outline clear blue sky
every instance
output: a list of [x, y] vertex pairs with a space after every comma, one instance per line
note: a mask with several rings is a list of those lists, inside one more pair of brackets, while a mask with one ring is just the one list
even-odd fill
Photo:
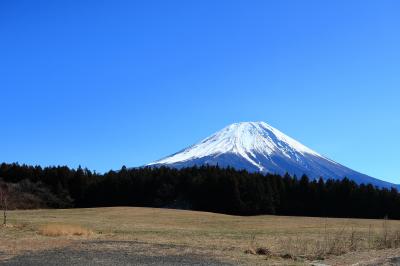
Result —
[[391, 182], [400, 183], [400, 6], [399, 1], [150, 1], [10, 1], [0, 2], [0, 161], [47, 165], [85, 166], [100, 172], [125, 166], [138, 166], [173, 153], [203, 138], [233, 122], [246, 121], [265, 121], [317, 151], [353, 169]]

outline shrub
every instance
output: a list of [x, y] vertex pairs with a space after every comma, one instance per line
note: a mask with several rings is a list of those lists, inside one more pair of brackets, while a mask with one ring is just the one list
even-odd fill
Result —
[[48, 225], [41, 226], [38, 231], [40, 235], [55, 237], [60, 236], [89, 236], [93, 234], [94, 233], [90, 230], [79, 225], [57, 224], [46, 224]]

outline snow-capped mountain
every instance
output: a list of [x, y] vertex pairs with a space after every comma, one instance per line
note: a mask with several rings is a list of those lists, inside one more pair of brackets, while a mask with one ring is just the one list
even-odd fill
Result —
[[197, 165], [218, 165], [222, 167], [230, 166], [237, 169], [244, 169], [251, 172], [259, 171], [265, 173], [275, 173], [283, 175], [287, 172], [299, 176], [305, 174], [312, 178], [317, 178], [322, 177], [326, 179], [330, 178], [339, 179], [346, 177], [358, 183], [369, 183], [381, 187], [398, 187], [398, 186], [360, 173], [339, 164], [319, 154], [264, 122], [244, 122], [232, 124], [226, 127], [209, 137], [200, 142], [172, 155], [147, 165], [149, 166], [167, 166], [179, 168]]

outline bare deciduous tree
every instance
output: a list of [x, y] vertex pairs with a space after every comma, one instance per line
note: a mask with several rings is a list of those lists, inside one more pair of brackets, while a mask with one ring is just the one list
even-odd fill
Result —
[[0, 184], [0, 206], [3, 212], [3, 225], [5, 226], [7, 223], [7, 218], [8, 200], [8, 188], [6, 184]]

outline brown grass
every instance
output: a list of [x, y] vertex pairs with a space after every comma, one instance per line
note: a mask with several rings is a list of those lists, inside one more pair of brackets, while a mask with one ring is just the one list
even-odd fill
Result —
[[[299, 258], [311, 260], [319, 260], [334, 256], [338, 256], [352, 252], [355, 252], [386, 249], [396, 249], [400, 248], [400, 230], [389, 228], [387, 220], [383, 220], [382, 228], [376, 230], [372, 235], [370, 227], [368, 234], [362, 230], [356, 230], [352, 227], [345, 227], [331, 231], [324, 230], [324, 233], [319, 237], [311, 237], [306, 235], [288, 236], [284, 236], [274, 241], [272, 246], [274, 253], [268, 252], [268, 256]], [[256, 250], [264, 249], [269, 251], [270, 249], [263, 246], [257, 248], [254, 244], [254, 236], [250, 244], [250, 248], [245, 251], [246, 254], [261, 255], [265, 255]]]
[[47, 224], [40, 227], [39, 226], [38, 232], [40, 235], [47, 236], [55, 237], [62, 236], [90, 236], [94, 233], [92, 231], [83, 227], [79, 225], [61, 224]]
[[[195, 254], [232, 260], [238, 264], [265, 264], [265, 260], [290, 260], [290, 265], [295, 261], [300, 264], [304, 261], [322, 258], [328, 259], [343, 254], [363, 252], [367, 255], [388, 251], [388, 248], [400, 248], [400, 221], [377, 219], [344, 219], [309, 217], [291, 217], [264, 215], [260, 216], [244, 217], [201, 212], [165, 209], [119, 207], [115, 208], [74, 209], [10, 211], [9, 216], [10, 225], [24, 224], [24, 228], [11, 227], [0, 229], [0, 244], [0, 250], [17, 250], [28, 241], [38, 242], [41, 247], [45, 241], [52, 241], [50, 246], [62, 241], [75, 241], [75, 235], [89, 236], [88, 240], [96, 239], [96, 241], [108, 240], [117, 241], [128, 248], [140, 245], [146, 246], [139, 251], [144, 255], [158, 255]], [[264, 248], [270, 252], [257, 252], [260, 248]], [[75, 229], [64, 230], [65, 226], [71, 226]], [[47, 235], [59, 236], [50, 239]], [[110, 244], [109, 248], [114, 248], [114, 244]], [[10, 243], [16, 243], [12, 247]], [[267, 255], [257, 255], [263, 253]]]

